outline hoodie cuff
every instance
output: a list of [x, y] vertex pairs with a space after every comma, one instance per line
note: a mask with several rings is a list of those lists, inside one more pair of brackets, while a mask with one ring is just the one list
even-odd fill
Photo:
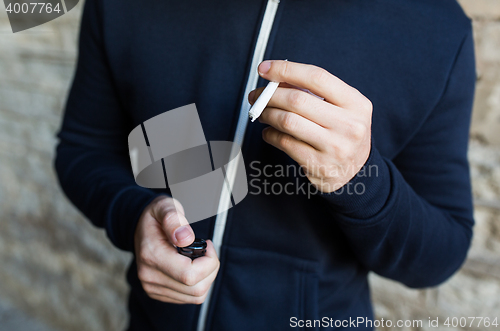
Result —
[[371, 218], [381, 211], [385, 205], [389, 197], [391, 189], [391, 179], [389, 167], [377, 149], [372, 143], [370, 154], [365, 164], [353, 179], [339, 189], [330, 193], [321, 193], [319, 194], [329, 205], [334, 211], [350, 218], [364, 220]]
[[135, 231], [141, 215], [145, 208], [156, 198], [161, 195], [168, 196], [167, 194], [154, 192], [153, 190], [137, 186], [133, 186], [124, 189], [115, 196], [110, 206], [108, 216], [106, 220], [106, 232], [112, 243], [120, 249], [134, 253], [134, 241]]

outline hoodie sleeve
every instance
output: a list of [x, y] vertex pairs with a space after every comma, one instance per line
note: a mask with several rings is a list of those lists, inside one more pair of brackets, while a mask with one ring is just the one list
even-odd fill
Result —
[[437, 285], [452, 275], [464, 262], [471, 240], [473, 223], [471, 189], [467, 152], [470, 122], [476, 78], [472, 30], [464, 38], [457, 54], [443, 94], [438, 104], [408, 145], [392, 160], [382, 157], [374, 144], [364, 170], [349, 183], [359, 194], [351, 194], [339, 191], [320, 195], [326, 200], [358, 259], [367, 268], [381, 275], [401, 282], [411, 287], [425, 287]]
[[62, 126], [58, 135], [60, 140], [56, 153], [55, 167], [60, 184], [67, 196], [91, 221], [95, 225], [105, 229], [108, 236], [115, 246], [124, 250], [133, 251], [133, 238], [137, 222], [144, 208], [159, 194], [136, 185], [132, 173], [128, 152], [128, 142], [127, 137], [132, 125], [128, 116], [119, 102], [108, 66], [102, 36], [100, 1], [86, 0], [84, 8], [79, 43], [79, 56], [75, 75], [66, 106]]

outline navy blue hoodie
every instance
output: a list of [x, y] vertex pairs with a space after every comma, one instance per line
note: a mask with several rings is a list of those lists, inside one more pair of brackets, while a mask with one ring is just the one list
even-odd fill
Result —
[[[415, 288], [439, 285], [462, 265], [470, 244], [473, 224], [470, 179], [466, 154], [475, 80], [472, 25], [455, 0], [281, 0], [264, 57], [314, 64], [331, 72], [368, 97], [373, 102], [372, 149], [366, 165], [374, 173], [353, 178], [349, 184], [363, 183], [364, 194], [344, 192], [307, 194], [307, 179], [296, 172], [267, 178], [262, 171], [296, 164], [287, 155], [262, 141], [261, 134], [264, 125], [256, 122], [248, 125], [242, 150], [249, 182], [254, 179], [245, 200], [230, 210], [220, 256], [221, 264], [210, 306], [206, 330], [285, 330], [293, 326], [289, 319], [310, 320], [325, 318], [342, 321], [361, 317], [373, 319], [367, 275], [371, 271]], [[120, 249], [133, 251], [133, 236], [140, 213], [156, 196], [169, 192], [142, 188], [135, 184], [128, 155], [127, 134], [138, 124], [168, 110], [196, 102], [207, 141], [233, 139], [251, 60], [267, 1], [241, 0], [163, 0], [87, 0], [82, 18], [77, 69], [66, 107], [55, 164], [62, 188], [73, 203], [97, 226], [105, 229], [111, 241]], [[195, 330], [200, 306], [162, 303], [147, 297], [138, 280], [135, 262], [131, 262], [127, 278], [130, 285], [130, 330]], [[295, 194], [264, 194], [264, 178], [269, 184], [293, 182]], [[214, 217], [192, 224], [197, 237], [212, 238]], [[363, 323], [357, 329], [373, 329]], [[267, 83], [260, 78], [259, 87]]]

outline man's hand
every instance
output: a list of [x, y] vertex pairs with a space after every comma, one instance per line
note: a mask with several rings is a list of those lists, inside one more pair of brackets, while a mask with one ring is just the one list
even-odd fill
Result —
[[[264, 61], [259, 66], [259, 74], [267, 80], [281, 83], [258, 121], [271, 125], [263, 131], [263, 140], [285, 152], [303, 168], [309, 180], [321, 191], [327, 193], [335, 191], [350, 181], [364, 165], [369, 156], [371, 147], [371, 129], [372, 103], [358, 91], [323, 69], [315, 66], [283, 61]], [[248, 94], [249, 101], [253, 104], [264, 88], [259, 88]], [[305, 89], [325, 99], [322, 100], [308, 93], [292, 87], [294, 86]]]
[[152, 298], [160, 301], [179, 304], [201, 304], [206, 299], [207, 293], [219, 270], [219, 261], [211, 241], [207, 241], [207, 248], [206, 255], [193, 260], [178, 253], [174, 245], [181, 247], [189, 246], [196, 238], [187, 220], [184, 216], [184, 210], [177, 200], [167, 197], [158, 197], [144, 211], [141, 216], [135, 232], [135, 248], [138, 271], [138, 276], [146, 293]]

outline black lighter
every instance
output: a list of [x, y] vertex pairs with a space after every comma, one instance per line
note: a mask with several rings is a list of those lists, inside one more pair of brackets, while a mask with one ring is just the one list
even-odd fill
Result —
[[193, 260], [199, 257], [205, 256], [207, 244], [205, 240], [203, 239], [196, 238], [194, 242], [190, 245], [185, 247], [177, 247], [178, 252], [182, 255], [186, 256], [192, 259]]

